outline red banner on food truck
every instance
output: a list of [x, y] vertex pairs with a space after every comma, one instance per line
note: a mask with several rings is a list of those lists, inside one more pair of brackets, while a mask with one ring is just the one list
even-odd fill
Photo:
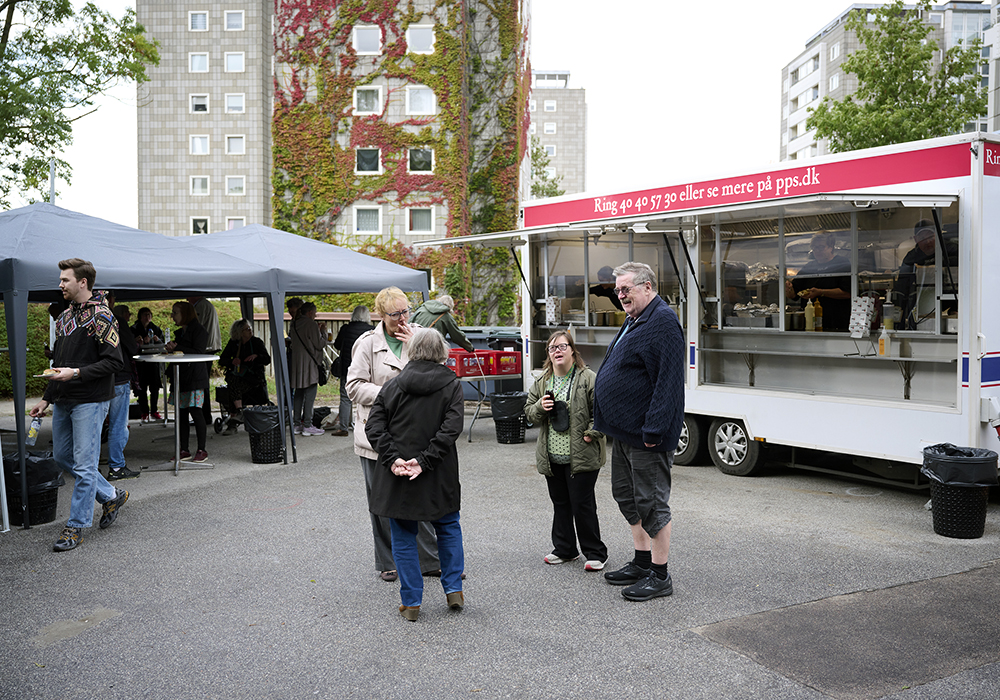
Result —
[[[966, 176], [970, 173], [970, 154], [968, 144], [958, 144], [870, 157], [804, 165], [773, 171], [605, 196], [590, 197], [569, 201], [524, 205], [524, 227], [531, 227], [576, 222], [602, 220], [653, 213], [679, 211], [720, 205], [772, 200], [803, 195], [857, 190], [910, 182]], [[985, 167], [995, 170], [986, 174], [1000, 174], [1000, 149], [987, 146]]]

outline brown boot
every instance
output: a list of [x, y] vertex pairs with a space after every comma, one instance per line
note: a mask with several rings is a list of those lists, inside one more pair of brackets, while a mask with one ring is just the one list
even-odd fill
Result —
[[399, 605], [399, 612], [403, 618], [409, 621], [416, 621], [418, 618], [420, 606], [409, 606]]

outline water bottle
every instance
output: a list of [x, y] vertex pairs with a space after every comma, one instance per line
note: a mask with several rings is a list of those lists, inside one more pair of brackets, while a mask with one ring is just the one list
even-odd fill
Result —
[[27, 446], [35, 446], [42, 421], [41, 417], [35, 417], [31, 422], [25, 441]]
[[171, 332], [169, 328], [168, 327], [165, 331], [165, 343], [170, 343], [171, 341]]

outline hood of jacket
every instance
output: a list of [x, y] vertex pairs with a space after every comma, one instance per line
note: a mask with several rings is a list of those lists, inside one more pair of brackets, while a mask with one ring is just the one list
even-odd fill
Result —
[[449, 307], [441, 301], [435, 300], [429, 300], [422, 305], [421, 309], [429, 313], [436, 314], [440, 314], [449, 311]]
[[455, 373], [443, 365], [433, 362], [422, 360], [410, 360], [396, 379], [397, 384], [401, 390], [409, 394], [425, 396], [437, 392], [457, 379]]

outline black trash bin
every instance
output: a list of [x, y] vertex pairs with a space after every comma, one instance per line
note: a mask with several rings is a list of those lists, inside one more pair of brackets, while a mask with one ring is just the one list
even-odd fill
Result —
[[526, 419], [524, 413], [527, 397], [527, 392], [494, 393], [489, 395], [492, 414], [495, 423], [498, 444], [516, 444], [524, 442], [525, 435]]
[[947, 537], [968, 539], [979, 538], [984, 533], [989, 492], [989, 486], [997, 484], [997, 452], [981, 448], [958, 447], [949, 443], [942, 443], [925, 448], [922, 471], [930, 480], [934, 533]]
[[280, 436], [278, 406], [249, 406], [242, 409], [244, 423], [246, 431], [249, 436], [252, 462], [258, 464], [268, 464], [280, 462], [283, 458], [284, 446]]
[[[56, 511], [58, 503], [58, 490], [65, 482], [62, 471], [54, 460], [51, 452], [29, 452], [25, 461], [27, 480], [29, 521], [32, 526], [53, 522], [56, 517]], [[21, 475], [17, 453], [3, 455], [3, 466], [10, 525], [23, 525], [21, 479]]]

